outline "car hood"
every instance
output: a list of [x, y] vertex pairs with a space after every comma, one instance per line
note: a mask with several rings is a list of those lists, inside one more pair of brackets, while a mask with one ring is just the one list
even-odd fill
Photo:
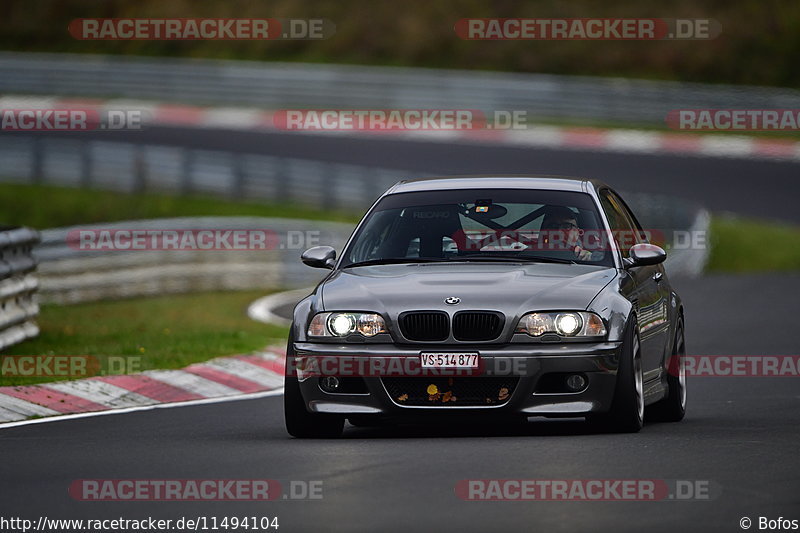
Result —
[[[613, 268], [584, 265], [545, 264], [471, 263], [448, 264], [426, 263], [356, 267], [335, 271], [322, 287], [322, 305], [324, 310], [374, 311], [394, 317], [406, 310], [442, 310], [450, 312], [461, 310], [499, 310], [509, 317], [518, 316], [533, 310], [585, 310], [594, 297], [617, 275]], [[460, 304], [448, 305], [443, 301], [449, 297], [460, 297]]]

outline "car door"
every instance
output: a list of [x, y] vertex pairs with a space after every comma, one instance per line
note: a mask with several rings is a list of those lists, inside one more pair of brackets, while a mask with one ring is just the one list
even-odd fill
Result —
[[[660, 378], [662, 363], [668, 333], [667, 304], [669, 300], [668, 295], [661, 287], [664, 276], [663, 264], [630, 268], [626, 271], [633, 279], [633, 288], [628, 296], [634, 306], [638, 320], [644, 377], [645, 381]], [[615, 241], [623, 258], [628, 258], [630, 248], [635, 244], [645, 242], [644, 235], [633, 215], [618, 195], [609, 189], [604, 189], [599, 192], [601, 204], [611, 226]]]

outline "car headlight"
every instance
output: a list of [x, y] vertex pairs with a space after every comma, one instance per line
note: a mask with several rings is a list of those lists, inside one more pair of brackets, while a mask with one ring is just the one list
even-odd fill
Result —
[[538, 337], [546, 333], [554, 333], [566, 337], [601, 337], [606, 335], [606, 328], [601, 318], [594, 313], [584, 312], [566, 312], [558, 312], [530, 313], [523, 316], [519, 322], [515, 332], [520, 333], [525, 333], [534, 337]]
[[354, 315], [342, 313], [338, 313], [330, 316], [327, 322], [328, 330], [332, 332], [334, 335], [341, 336], [345, 336], [355, 332], [356, 326], [356, 319]]
[[380, 315], [373, 313], [345, 312], [328, 312], [315, 315], [308, 327], [308, 335], [312, 337], [344, 337], [356, 333], [366, 337], [372, 337], [378, 334], [387, 332], [385, 322]]

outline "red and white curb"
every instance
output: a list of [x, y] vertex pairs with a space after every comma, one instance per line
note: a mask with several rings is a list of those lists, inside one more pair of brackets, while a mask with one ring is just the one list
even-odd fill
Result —
[[222, 398], [238, 397], [282, 389], [283, 385], [285, 354], [282, 350], [271, 349], [260, 353], [217, 358], [203, 363], [194, 364], [180, 370], [150, 370], [138, 374], [101, 376], [71, 381], [65, 381], [24, 386], [12, 386], [0, 387], [0, 424], [24, 420], [34, 417], [53, 417], [81, 413], [99, 412]]
[[[308, 133], [416, 140], [436, 142], [459, 142], [630, 153], [762, 159], [800, 161], [800, 141], [729, 133], [721, 134], [681, 132], [663, 132], [642, 130], [530, 125], [524, 129], [489, 129], [450, 131], [330, 131], [286, 132], [291, 133]], [[30, 96], [0, 96], [0, 109], [93, 109], [99, 112], [110, 110], [139, 110], [146, 116], [149, 124], [217, 129], [240, 130], [284, 131], [273, 125], [274, 112], [255, 108], [203, 107], [120, 99], [104, 100]]]

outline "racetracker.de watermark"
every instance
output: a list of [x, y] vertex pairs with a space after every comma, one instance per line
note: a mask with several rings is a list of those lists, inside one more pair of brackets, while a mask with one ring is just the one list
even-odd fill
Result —
[[309, 19], [291, 18], [183, 18], [161, 19], [137, 18], [81, 18], [72, 20], [68, 27], [71, 37], [80, 40], [325, 40], [335, 33], [335, 24], [326, 19], [318, 18]]
[[[302, 380], [315, 377], [462, 377], [489, 375], [526, 375], [528, 370], [525, 361], [519, 358], [493, 358], [491, 370], [486, 368], [485, 360], [476, 358], [477, 365], [471, 366], [457, 366], [427, 367], [423, 365], [418, 355], [400, 356], [389, 356], [379, 355], [359, 356], [337, 355], [307, 355], [287, 357], [286, 370], [287, 375], [296, 376]], [[458, 356], [458, 353], [449, 353], [450, 356]]]
[[718, 496], [721, 491], [717, 484], [709, 480], [622, 479], [473, 479], [457, 481], [454, 492], [459, 499], [470, 501], [655, 501], [678, 500], [710, 500]]
[[68, 493], [74, 500], [82, 501], [270, 501], [279, 499], [290, 500], [321, 500], [323, 496], [323, 482], [319, 480], [291, 480], [285, 485], [274, 479], [78, 479], [69, 484]]
[[713, 19], [624, 18], [568, 18], [564, 19], [542, 18], [465, 18], [455, 22], [454, 31], [459, 38], [467, 40], [707, 40], [716, 38], [721, 32], [721, 25]]
[[[637, 244], [645, 242], [673, 250], [706, 249], [708, 245], [707, 232], [703, 230], [675, 230], [650, 228], [635, 232], [627, 230], [585, 229], [576, 227], [571, 229], [543, 230], [514, 230], [510, 229], [486, 230], [459, 230], [449, 236], [459, 249], [465, 251], [491, 251], [495, 250], [514, 251], [575, 251], [576, 246], [589, 252], [605, 252], [614, 250], [613, 242], [619, 247], [627, 249]], [[419, 211], [413, 215], [433, 213], [449, 213], [445, 211]]]
[[669, 111], [665, 120], [668, 127], [675, 130], [694, 131], [797, 131], [800, 127], [800, 109], [682, 109]]
[[243, 251], [294, 250], [304, 249], [319, 244], [320, 232], [316, 230], [290, 230], [283, 233], [268, 229], [167, 229], [85, 228], [70, 230], [65, 239], [70, 248], [82, 251], [164, 251], [177, 250], [204, 251]]
[[359, 131], [401, 131], [470, 130], [488, 128], [487, 116], [482, 111], [474, 109], [284, 109], [276, 112], [273, 116], [273, 123], [276, 128], [286, 130]]
[[71, 378], [81, 378], [102, 375], [122, 375], [142, 371], [141, 356], [106, 356], [76, 355], [50, 355], [6, 355], [0, 356], [0, 376], [5, 377], [27, 378], [46, 377]]
[[41, 108], [19, 109], [5, 109], [0, 109], [0, 131], [33, 131], [37, 132], [58, 131], [83, 131], [106, 130], [110, 131], [129, 130], [140, 130], [149, 119], [149, 115], [141, 110], [121, 109], [108, 109], [102, 110], [87, 108], [49, 109]]
[[[697, 377], [800, 377], [800, 355], [681, 355], [683, 370], [686, 376]], [[673, 375], [679, 375], [681, 368], [677, 356], [672, 356], [668, 363], [668, 372]]]

